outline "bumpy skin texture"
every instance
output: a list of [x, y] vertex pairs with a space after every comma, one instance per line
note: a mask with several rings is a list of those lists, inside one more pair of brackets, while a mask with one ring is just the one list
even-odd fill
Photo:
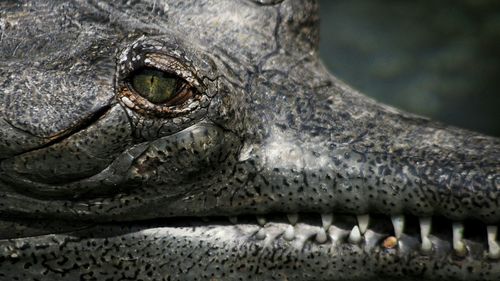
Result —
[[[485, 241], [467, 240], [468, 256], [454, 257], [448, 237], [431, 237], [436, 250], [428, 256], [419, 253], [419, 236], [407, 234], [401, 237], [398, 249], [382, 249], [379, 242], [390, 233], [375, 224], [367, 231], [361, 244], [341, 242], [355, 223], [354, 214], [437, 216], [447, 222], [470, 220], [489, 226], [500, 223], [500, 140], [443, 125], [381, 105], [351, 89], [326, 71], [318, 57], [318, 31], [317, 2], [293, 0], [275, 1], [228, 0], [166, 1], [1, 1], [0, 6], [0, 250], [0, 280], [393, 280], [499, 280], [500, 261], [485, 257]], [[150, 55], [176, 60], [180, 73], [197, 89], [197, 97], [183, 107], [160, 113], [123, 99], [126, 78]], [[314, 243], [314, 236], [321, 227], [314, 218], [298, 224], [294, 241], [279, 239], [287, 225], [278, 219], [266, 225], [266, 239], [256, 237], [260, 227], [254, 221], [231, 224], [213, 217], [294, 213], [332, 213], [345, 216], [329, 229], [329, 243]], [[212, 217], [208, 223], [197, 217]]]

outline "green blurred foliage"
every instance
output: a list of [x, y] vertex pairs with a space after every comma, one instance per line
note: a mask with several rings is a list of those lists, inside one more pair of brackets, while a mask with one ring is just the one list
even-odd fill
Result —
[[418, 1], [402, 0], [320, 0], [321, 24], [321, 39], [320, 52], [326, 63], [333, 73], [359, 90], [385, 103], [450, 124], [482, 132], [491, 135], [500, 136], [500, 0], [422, 0]]

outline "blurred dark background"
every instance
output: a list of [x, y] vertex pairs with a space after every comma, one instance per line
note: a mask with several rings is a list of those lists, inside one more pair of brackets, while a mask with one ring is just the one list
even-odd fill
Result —
[[321, 39], [320, 52], [328, 68], [338, 77], [362, 92], [378, 100], [410, 112], [426, 116], [446, 123], [500, 137], [500, 1], [496, 0], [331, 0], [320, 0], [321, 22]]

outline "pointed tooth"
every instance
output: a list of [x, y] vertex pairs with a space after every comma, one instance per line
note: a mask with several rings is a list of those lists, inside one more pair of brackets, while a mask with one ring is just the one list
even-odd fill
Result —
[[399, 239], [404, 231], [405, 221], [405, 219], [403, 215], [395, 215], [390, 217], [394, 228], [395, 237]]
[[456, 254], [460, 256], [465, 256], [466, 252], [466, 248], [464, 242], [463, 244], [462, 236], [463, 238], [464, 227], [462, 223], [460, 222], [455, 222], [452, 224], [453, 240], [453, 250], [454, 248]]
[[431, 232], [432, 219], [429, 217], [425, 217], [423, 218], [419, 218], [420, 224], [420, 230], [422, 243], [421, 246], [421, 250], [425, 253], [429, 253], [432, 249], [432, 243], [429, 238], [430, 230]]
[[422, 236], [428, 237], [430, 233], [431, 229], [432, 219], [429, 217], [422, 217], [424, 218], [419, 218], [420, 225], [420, 229], [421, 235]]
[[264, 240], [265, 239], [267, 235], [265, 230], [264, 228], [260, 228], [256, 234], [256, 239], [260, 240]]
[[265, 218], [261, 216], [257, 216], [257, 221], [260, 226], [264, 226], [266, 224], [266, 220]]
[[327, 240], [327, 234], [324, 228], [320, 228], [320, 229], [316, 235], [316, 242], [319, 242], [317, 243], [322, 244], [326, 242]]
[[349, 237], [348, 239], [350, 243], [357, 244], [360, 242], [362, 237], [358, 226], [354, 226], [349, 235]]
[[321, 216], [323, 228], [326, 230], [328, 230], [332, 224], [333, 220], [333, 214], [322, 214]]
[[230, 223], [235, 224], [237, 224], [238, 221], [236, 216], [232, 216], [228, 217], [228, 218], [230, 222]]
[[294, 226], [290, 225], [288, 225], [283, 235], [284, 239], [288, 241], [291, 241], [295, 239], [295, 230]]
[[298, 215], [297, 213], [293, 213], [291, 214], [287, 214], [287, 216], [288, 220], [291, 225], [295, 225], [298, 221]]
[[421, 249], [423, 253], [430, 253], [432, 250], [432, 243], [428, 237], [423, 237], [422, 240]]
[[491, 259], [496, 259], [500, 258], [500, 247], [497, 241], [497, 236], [498, 228], [499, 227], [490, 225], [491, 226], [487, 226], [487, 230], [488, 246], [489, 250], [488, 255]]
[[370, 216], [367, 214], [363, 215], [358, 215], [357, 218], [359, 229], [361, 234], [363, 235], [366, 231], [369, 225]]

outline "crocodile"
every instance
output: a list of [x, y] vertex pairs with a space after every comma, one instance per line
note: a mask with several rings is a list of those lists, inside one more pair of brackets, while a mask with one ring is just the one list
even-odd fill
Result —
[[500, 250], [496, 234], [500, 220], [500, 139], [443, 124], [389, 107], [369, 99], [328, 72], [318, 55], [319, 27], [318, 2], [306, 0], [134, 0], [20, 1], [0, 1], [0, 280], [500, 280]]

